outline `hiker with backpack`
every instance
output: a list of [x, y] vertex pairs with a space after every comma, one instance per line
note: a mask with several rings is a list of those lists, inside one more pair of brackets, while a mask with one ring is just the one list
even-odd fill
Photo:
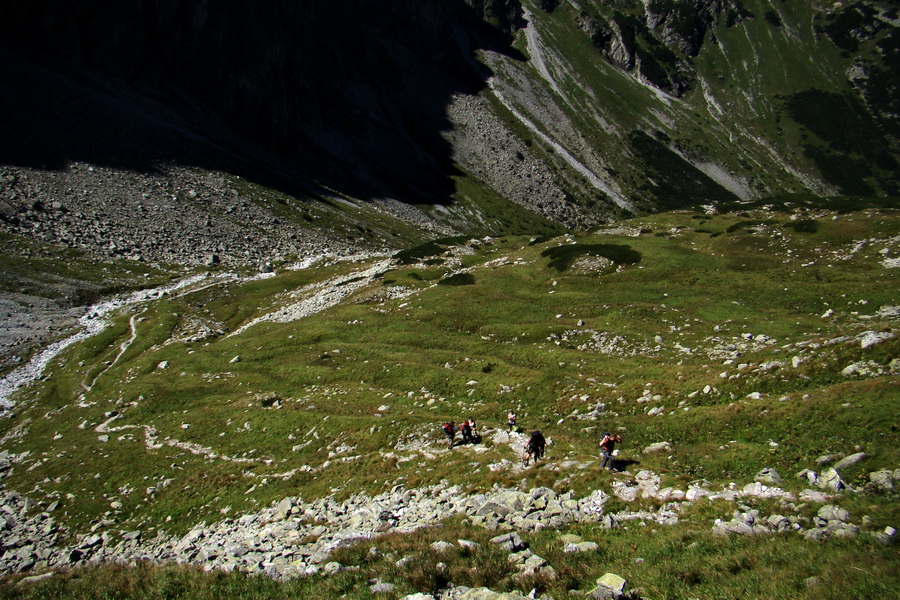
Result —
[[468, 419], [461, 424], [459, 428], [462, 435], [464, 445], [465, 444], [473, 443], [474, 439], [472, 433], [472, 428]]
[[449, 421], [442, 426], [444, 432], [448, 439], [448, 448], [452, 449], [454, 445], [454, 440], [456, 428], [453, 421]]
[[516, 429], [517, 417], [516, 413], [511, 409], [508, 413], [507, 418], [509, 430], [511, 432]]
[[528, 466], [528, 465], [532, 457], [536, 462], [543, 457], [546, 445], [546, 441], [542, 433], [538, 429], [532, 433], [526, 446], [523, 461], [524, 466]]
[[623, 442], [621, 436], [612, 434], [605, 431], [599, 445], [601, 449], [602, 457], [600, 466], [609, 470], [614, 471], [614, 462], [615, 444]]
[[478, 444], [481, 440], [477, 430], [477, 426], [476, 422], [474, 418], [470, 417], [467, 421], [470, 429], [472, 442]]

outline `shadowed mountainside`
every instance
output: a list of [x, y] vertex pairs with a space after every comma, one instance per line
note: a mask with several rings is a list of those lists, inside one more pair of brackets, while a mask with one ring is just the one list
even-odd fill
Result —
[[[440, 132], [450, 128], [444, 109], [453, 93], [478, 93], [488, 72], [472, 58], [475, 48], [503, 50], [504, 36], [463, 3], [452, 0], [432, 2], [284, 2], [255, 11], [238, 2], [207, 3], [171, 0], [163, 2], [53, 2], [51, 7], [19, 3], [8, 7], [0, 34], [8, 50], [65, 74], [51, 74], [7, 53], [1, 61], [5, 80], [18, 82], [1, 97], [3, 142], [0, 146], [0, 163], [58, 170], [74, 160], [144, 172], [168, 163], [229, 170], [262, 179], [260, 165], [288, 176], [278, 178], [326, 185], [345, 195], [362, 198], [392, 195], [408, 202], [444, 203], [453, 192], [451, 148]], [[257, 164], [248, 169], [247, 157]]]

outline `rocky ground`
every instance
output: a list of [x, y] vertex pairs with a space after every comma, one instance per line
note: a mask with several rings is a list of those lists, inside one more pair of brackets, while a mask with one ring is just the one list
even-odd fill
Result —
[[157, 174], [137, 173], [73, 162], [61, 173], [22, 168], [4, 167], [0, 173], [0, 220], [3, 230], [72, 248], [85, 250], [96, 256], [181, 265], [226, 264], [253, 265], [328, 252], [348, 252], [358, 248], [358, 241], [328, 235], [324, 230], [304, 227], [254, 203], [236, 188], [240, 178], [176, 167]]
[[[151, 560], [197, 565], [205, 569], [239, 570], [283, 579], [321, 573], [329, 575], [357, 567], [330, 561], [331, 551], [390, 532], [407, 532], [436, 524], [449, 517], [460, 514], [472, 524], [499, 532], [491, 541], [504, 549], [521, 575], [556, 576], [553, 566], [529, 549], [517, 532], [554, 529], [577, 522], [601, 523], [606, 528], [628, 527], [634, 524], [676, 525], [682, 512], [693, 503], [728, 502], [734, 505], [733, 519], [711, 522], [711, 532], [723, 535], [801, 535], [810, 540], [845, 539], [865, 535], [882, 544], [892, 544], [898, 535], [894, 527], [874, 531], [867, 515], [853, 515], [840, 506], [842, 495], [895, 490], [900, 484], [900, 470], [871, 472], [867, 486], [859, 489], [842, 481], [840, 470], [866, 460], [863, 452], [843, 457], [821, 457], [822, 474], [804, 470], [796, 475], [814, 485], [796, 495], [779, 487], [781, 475], [772, 469], [764, 469], [751, 484], [732, 483], [717, 490], [701, 479], [682, 488], [661, 487], [659, 475], [650, 471], [616, 473], [607, 492], [599, 488], [583, 498], [545, 488], [522, 490], [497, 488], [481, 494], [465, 494], [459, 486], [438, 485], [414, 489], [398, 487], [374, 497], [356, 495], [340, 502], [331, 496], [307, 503], [301, 497], [288, 497], [258, 512], [223, 519], [208, 526], [198, 525], [181, 537], [162, 532], [149, 539], [142, 531], [113, 531], [98, 523], [94, 532], [73, 537], [53, 519], [59, 502], [40, 506], [15, 492], [0, 491], [0, 542], [0, 573], [44, 572], [86, 564]], [[598, 545], [568, 534], [558, 538], [566, 553], [592, 553]], [[525, 436], [498, 430], [483, 432], [496, 444], [521, 444]], [[755, 499], [775, 499], [778, 507], [769, 515], [744, 505]], [[4, 478], [24, 457], [0, 453], [0, 473]], [[471, 542], [451, 537], [431, 545], [436, 553]], [[555, 459], [551, 458], [543, 467], [556, 470], [597, 467], [593, 464], [572, 465]], [[613, 513], [604, 509], [611, 496], [636, 507]], [[672, 449], [665, 443], [644, 448], [644, 453], [662, 452]], [[410, 558], [397, 557], [396, 568], [405, 568]], [[800, 513], [810, 506], [817, 507], [814, 518]], [[451, 594], [469, 593], [458, 589]], [[451, 598], [472, 596], [444, 595]]]

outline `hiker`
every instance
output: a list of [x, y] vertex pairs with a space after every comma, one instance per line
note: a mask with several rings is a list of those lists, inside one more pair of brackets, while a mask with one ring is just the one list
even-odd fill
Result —
[[531, 435], [525, 449], [525, 455], [523, 461], [526, 467], [529, 463], [532, 456], [536, 462], [543, 457], [546, 444], [546, 440], [540, 431], [536, 430]]
[[453, 421], [449, 421], [442, 426], [444, 432], [448, 438], [449, 448], [452, 449], [454, 444], [455, 430], [456, 432], [455, 424]]
[[472, 429], [468, 419], [461, 424], [459, 428], [462, 435], [464, 445], [465, 444], [473, 443], [474, 439], [472, 433]]
[[476, 421], [471, 417], [467, 420], [470, 430], [473, 443], [480, 443], [480, 436], [477, 431], [477, 426]]
[[611, 434], [608, 432], [604, 432], [602, 440], [600, 442], [601, 454], [602, 452], [601, 468], [606, 468], [612, 472], [614, 469], [614, 448], [616, 443], [622, 442], [621, 436]]
[[514, 411], [510, 410], [507, 416], [509, 431], [512, 432], [516, 428], [517, 416]]

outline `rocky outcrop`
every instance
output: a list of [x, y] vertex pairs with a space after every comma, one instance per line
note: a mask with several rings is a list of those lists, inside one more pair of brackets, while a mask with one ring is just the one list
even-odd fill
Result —
[[730, 23], [737, 22], [748, 13], [733, 7], [726, 0], [683, 0], [664, 3], [644, 3], [643, 11], [637, 14], [626, 14], [616, 11], [601, 17], [582, 12], [577, 21], [578, 25], [590, 38], [593, 45], [613, 64], [626, 71], [634, 71], [635, 75], [651, 85], [676, 96], [681, 96], [691, 88], [695, 75], [690, 59], [698, 55], [705, 42], [711, 38], [714, 27], [726, 15]]

